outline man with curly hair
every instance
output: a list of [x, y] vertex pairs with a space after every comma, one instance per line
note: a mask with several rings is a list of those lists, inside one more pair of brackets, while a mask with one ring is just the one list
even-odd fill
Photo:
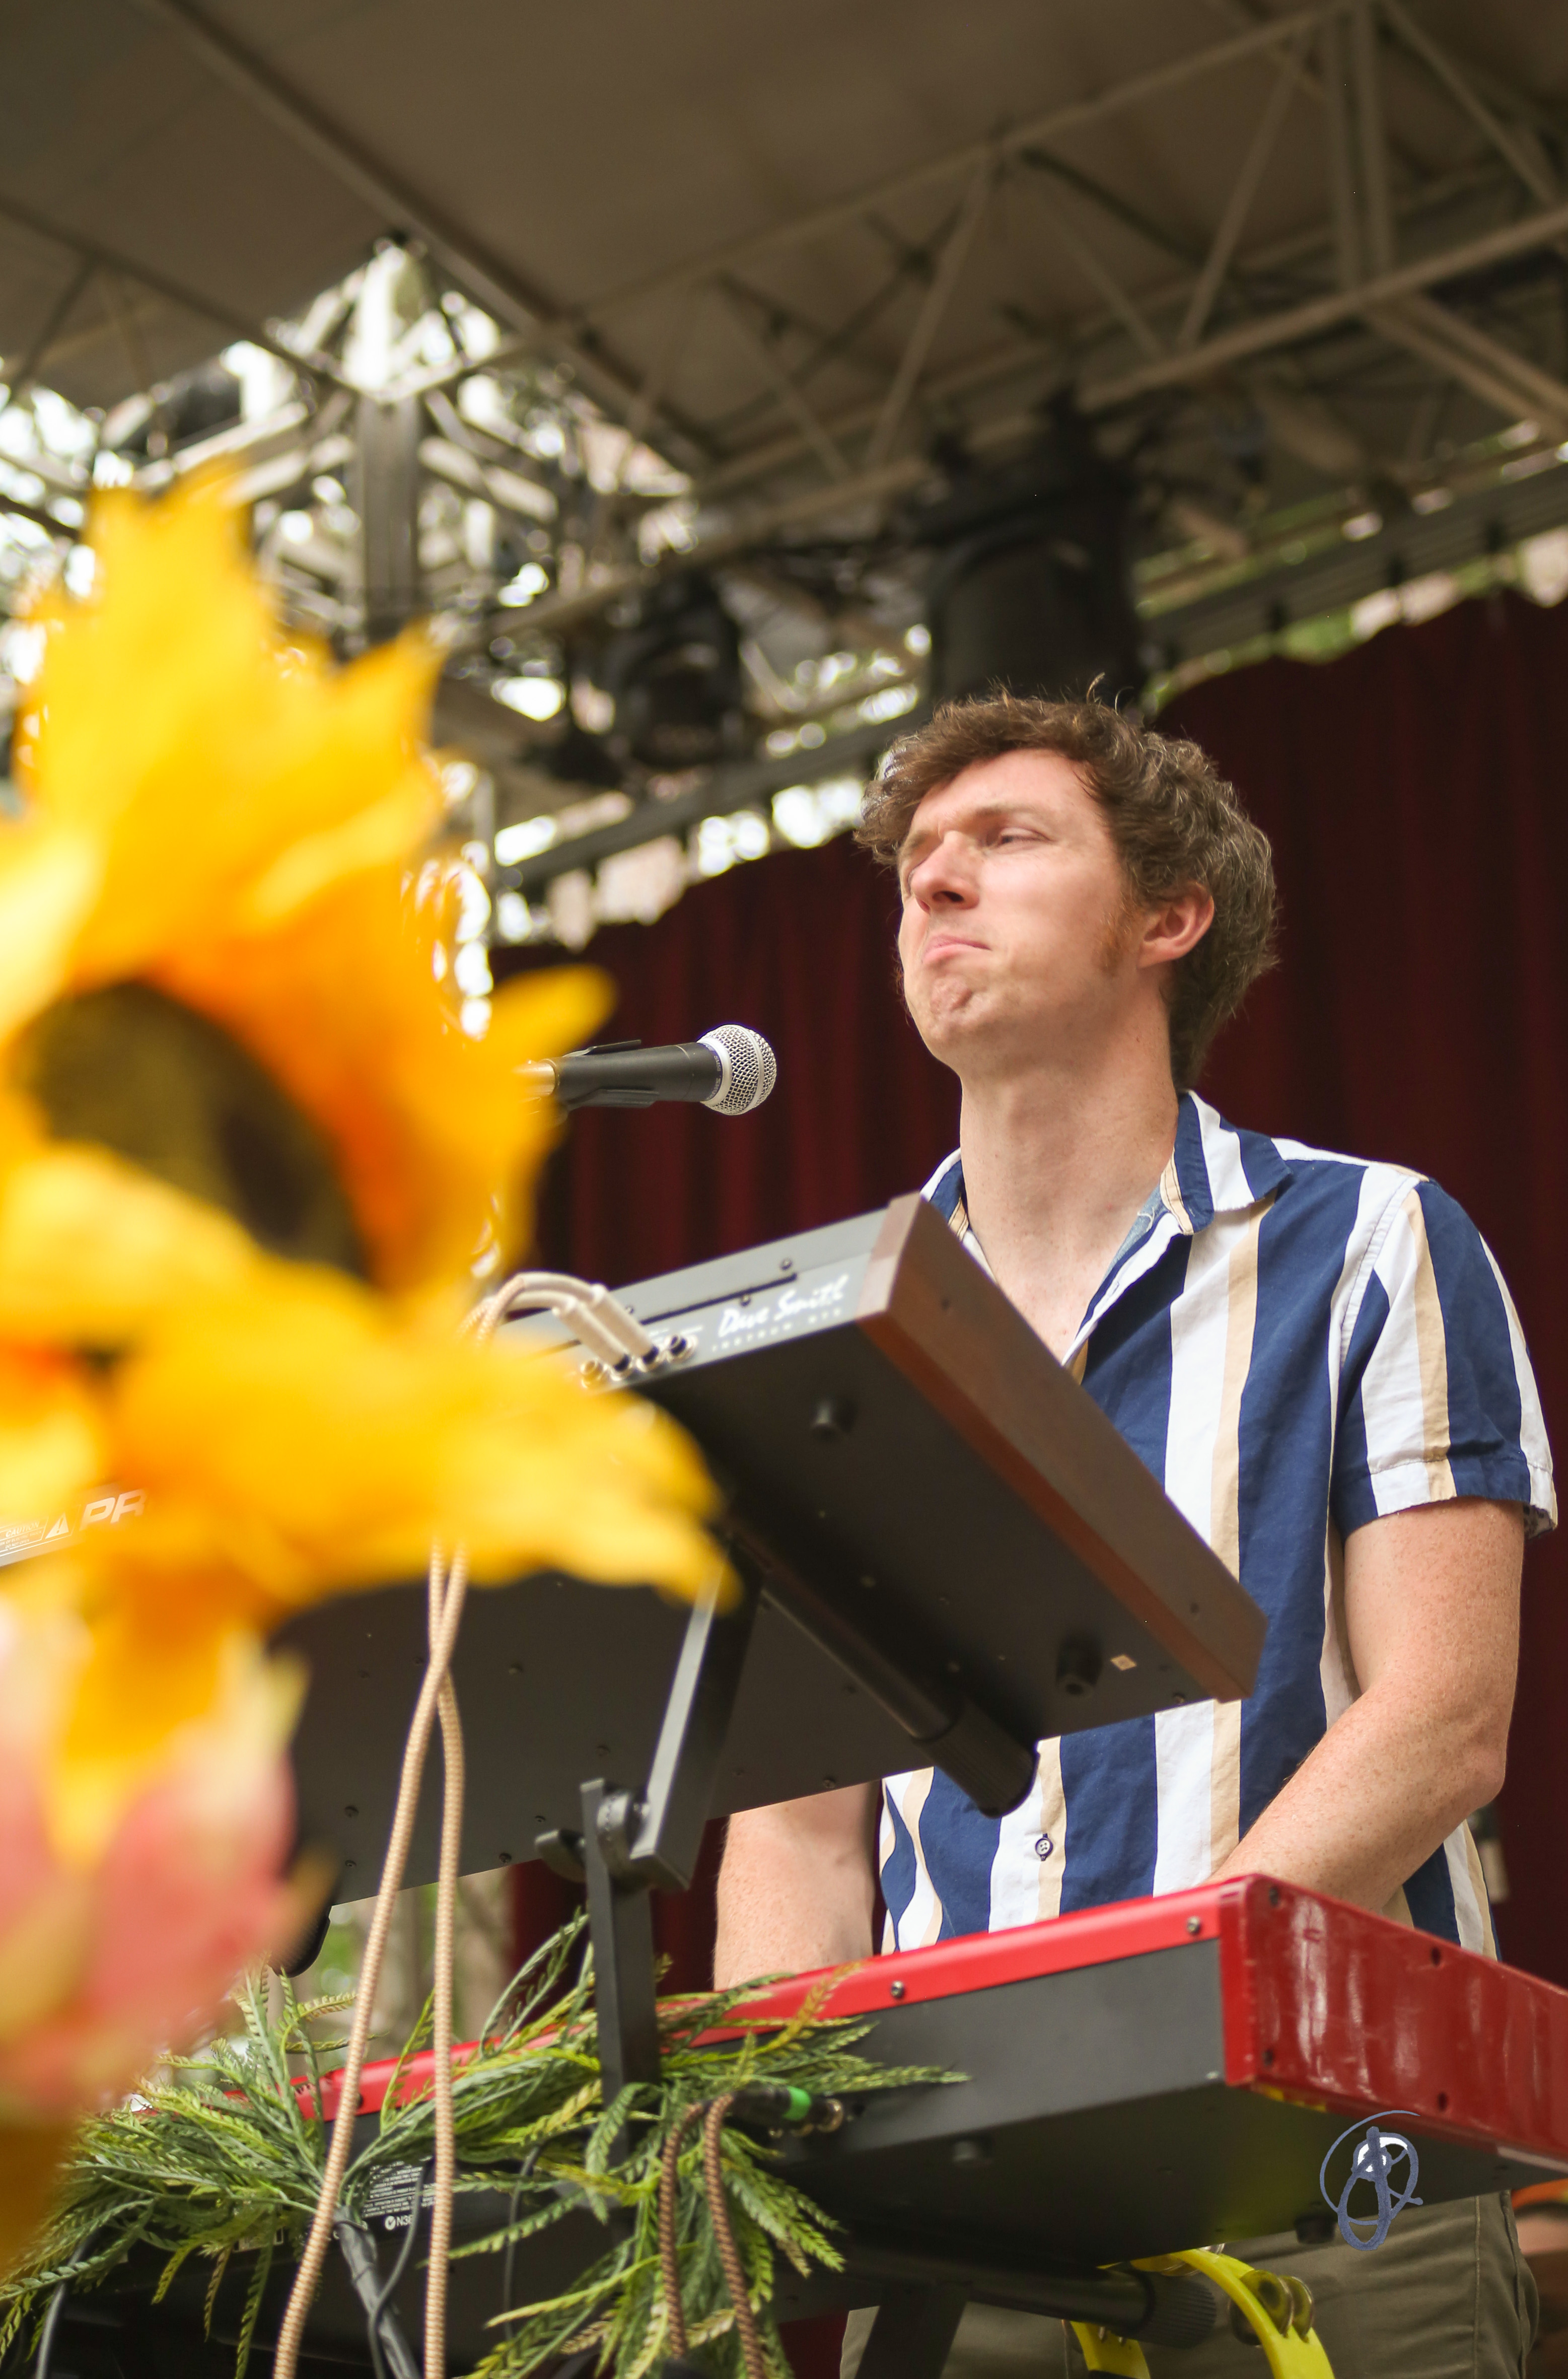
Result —
[[[1465, 1818], [1501, 1786], [1515, 1676], [1523, 1543], [1556, 1518], [1549, 1448], [1519, 1322], [1490, 1251], [1464, 1214], [1429, 1179], [1230, 1127], [1193, 1090], [1210, 1042], [1271, 960], [1276, 904], [1270, 846], [1204, 755], [1095, 702], [998, 697], [948, 706], [896, 749], [869, 796], [860, 839], [899, 876], [904, 996], [926, 1045], [961, 1081], [960, 1142], [925, 1193], [1253, 1596], [1270, 1623], [1255, 1691], [1245, 1703], [1192, 1706], [1041, 1745], [1036, 1787], [1013, 1815], [991, 1821], [931, 1769], [735, 1817], [720, 1881], [719, 1981], [867, 1956], [879, 1874], [888, 1950], [1253, 1872], [1267, 1872], [1495, 1955], [1481, 1868]], [[1307, 2279], [1337, 2379], [1520, 2373], [1536, 2312], [1505, 2197], [1405, 2210], [1376, 2253], [1293, 2238], [1239, 2242], [1238, 2252]], [[947, 2366], [951, 2379], [1069, 2369], [1060, 2325], [978, 2306], [966, 2314]], [[1206, 2379], [1251, 2369], [1248, 2349], [1222, 2331], [1201, 2349], [1150, 2357], [1152, 2370]], [[869, 2317], [852, 2316], [844, 2370], [856, 2367]]]

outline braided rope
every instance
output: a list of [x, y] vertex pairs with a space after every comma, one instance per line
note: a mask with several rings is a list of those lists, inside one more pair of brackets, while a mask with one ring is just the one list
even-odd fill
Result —
[[[440, 1716], [443, 1754], [443, 1801], [433, 1951], [433, 2111], [435, 2149], [425, 2328], [425, 2379], [445, 2379], [445, 2339], [456, 2148], [452, 2066], [455, 1917], [465, 1769], [460, 1714], [450, 1671], [468, 1584], [466, 1551], [459, 1547], [447, 1566], [439, 1546], [432, 1550], [428, 1584], [429, 1656], [405, 1745], [392, 1824], [360, 1972], [355, 2014], [340, 2081], [339, 2109], [310, 2230], [273, 2350], [273, 2379], [296, 2379], [307, 2317], [320, 2276], [350, 2155], [367, 2046], [398, 1891], [402, 1886], [434, 1720]], [[522, 1273], [469, 1311], [463, 1332], [485, 1344], [509, 1313], [529, 1302], [558, 1311], [580, 1339], [612, 1361], [647, 1336], [606, 1292], [563, 1275]]]
[[661, 2283], [671, 2350], [679, 2358], [688, 2353], [689, 2340], [681, 2289], [677, 2239], [678, 2198], [678, 2161], [685, 2133], [705, 2111], [701, 2104], [686, 2108], [666, 2140], [661, 2164], [657, 2217], [657, 2239]]
[[741, 2342], [746, 2379], [769, 2379], [765, 2356], [747, 2288], [746, 2277], [731, 2228], [723, 2182], [721, 2158], [723, 2123], [735, 2094], [730, 2092], [710, 2102], [704, 2122], [704, 2176], [710, 2217]]

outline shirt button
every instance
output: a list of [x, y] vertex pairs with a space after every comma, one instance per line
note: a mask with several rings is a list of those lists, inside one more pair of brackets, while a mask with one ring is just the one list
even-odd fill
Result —
[[1044, 1862], [1051, 1857], [1054, 1848], [1053, 1840], [1046, 1834], [1043, 1833], [1037, 1839], [1034, 1845], [1035, 1854], [1040, 1861]]

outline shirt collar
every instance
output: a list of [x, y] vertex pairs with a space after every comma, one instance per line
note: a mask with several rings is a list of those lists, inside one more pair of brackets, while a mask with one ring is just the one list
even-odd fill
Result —
[[1162, 1199], [1181, 1231], [1189, 1236], [1207, 1227], [1220, 1214], [1241, 1213], [1274, 1196], [1291, 1179], [1291, 1169], [1275, 1142], [1264, 1135], [1239, 1129], [1226, 1123], [1207, 1103], [1189, 1091], [1180, 1097], [1175, 1147], [1160, 1184]]
[[[1291, 1179], [1291, 1168], [1272, 1139], [1230, 1126], [1204, 1101], [1189, 1091], [1180, 1096], [1175, 1148], [1159, 1183], [1160, 1200], [1182, 1234], [1189, 1236], [1207, 1227], [1219, 1214], [1241, 1213], [1274, 1196]], [[947, 1221], [967, 1227], [961, 1156], [955, 1151], [926, 1183], [923, 1193]]]

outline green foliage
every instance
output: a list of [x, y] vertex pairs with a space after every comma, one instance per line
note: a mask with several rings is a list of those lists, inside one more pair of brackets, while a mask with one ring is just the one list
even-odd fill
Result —
[[[582, 1923], [558, 1933], [522, 1971], [487, 2022], [476, 2054], [453, 2072], [459, 2189], [498, 2192], [509, 2199], [507, 2224], [455, 2253], [498, 2255], [587, 2204], [606, 2228], [606, 2249], [568, 2295], [507, 2316], [479, 2379], [524, 2379], [569, 2347], [597, 2345], [600, 2370], [615, 2379], [644, 2379], [670, 2350], [658, 2273], [656, 2205], [664, 2141], [685, 2110], [753, 2079], [789, 2083], [814, 2094], [848, 2095], [950, 2078], [933, 2070], [881, 2068], [855, 2051], [868, 2026], [820, 2017], [820, 1998], [770, 2035], [735, 2030], [732, 2015], [745, 1990], [661, 2002], [662, 2077], [602, 2106], [587, 1958], [573, 1975]], [[154, 2289], [160, 2298], [192, 2254], [211, 2260], [207, 2318], [228, 2275], [246, 2290], [237, 2367], [242, 2379], [267, 2279], [278, 2264], [296, 2261], [312, 2217], [326, 2147], [312, 2021], [348, 2003], [342, 1997], [300, 2003], [285, 1980], [280, 2016], [270, 2017], [265, 1977], [238, 1991], [243, 2032], [181, 2063], [183, 2074], [88, 2124], [78, 2144], [61, 2207], [30, 2264], [0, 2286], [0, 2352], [65, 2280], [76, 2290], [101, 2283], [134, 2252], [163, 2258]], [[726, 2129], [722, 2165], [732, 2225], [773, 2369], [788, 2379], [771, 2304], [775, 2252], [800, 2268], [840, 2264], [827, 2216], [782, 2177], [771, 2148]], [[701, 2125], [693, 2125], [680, 2160], [679, 2249], [687, 2326], [716, 2374], [740, 2373], [739, 2346], [703, 2191]], [[348, 2168], [344, 2205], [358, 2215], [381, 2180], [423, 2165], [434, 2153], [433, 2107], [427, 2094], [398, 2106], [392, 2089], [374, 2136]], [[404, 2061], [424, 2039], [424, 2017], [404, 2052]]]

